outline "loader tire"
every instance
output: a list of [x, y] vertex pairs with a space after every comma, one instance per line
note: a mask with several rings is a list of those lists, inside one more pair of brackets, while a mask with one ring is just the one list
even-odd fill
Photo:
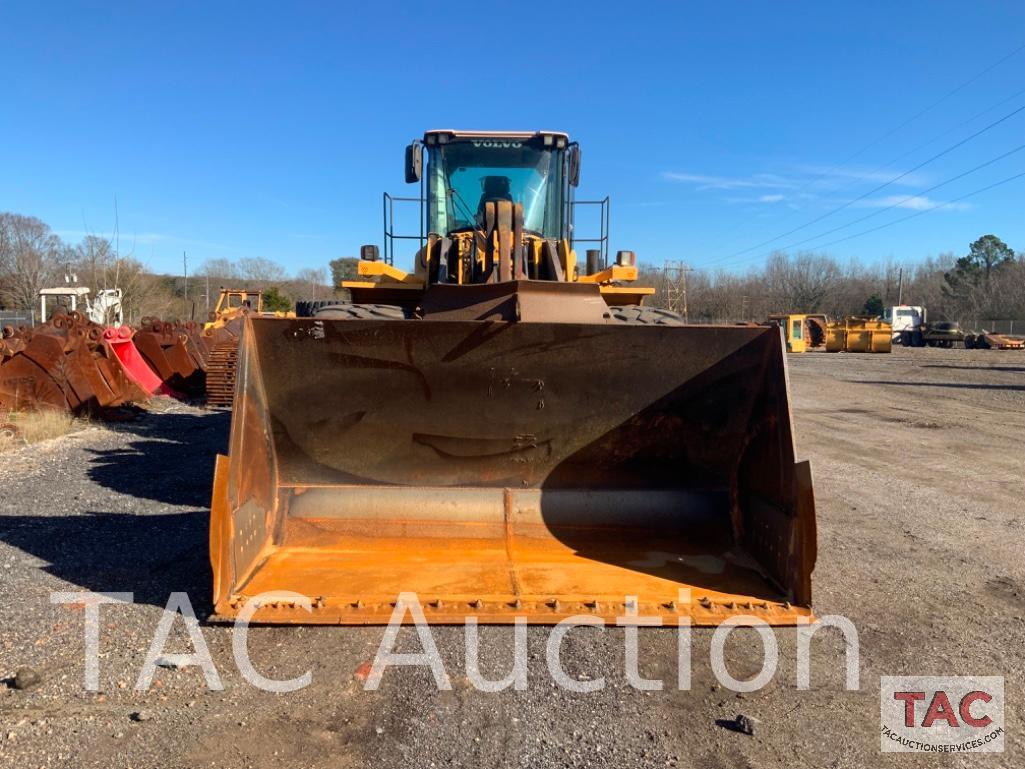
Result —
[[318, 309], [329, 306], [333, 306], [341, 303], [336, 299], [331, 300], [301, 300], [296, 302], [295, 312], [297, 317], [314, 317]]
[[681, 326], [685, 325], [684, 319], [679, 314], [659, 308], [634, 305], [609, 307], [609, 314], [612, 319], [630, 325], [654, 325]]
[[409, 313], [401, 307], [396, 305], [374, 304], [332, 303], [314, 309], [313, 316], [321, 319], [356, 320], [403, 320], [410, 317]]

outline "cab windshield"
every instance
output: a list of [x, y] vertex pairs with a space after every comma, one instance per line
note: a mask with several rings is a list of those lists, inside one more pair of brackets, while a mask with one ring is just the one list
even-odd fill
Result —
[[430, 232], [444, 234], [483, 226], [485, 202], [503, 199], [522, 204], [524, 212], [524, 229], [547, 238], [562, 238], [562, 150], [541, 147], [540, 142], [496, 139], [460, 139], [429, 147], [428, 223]]

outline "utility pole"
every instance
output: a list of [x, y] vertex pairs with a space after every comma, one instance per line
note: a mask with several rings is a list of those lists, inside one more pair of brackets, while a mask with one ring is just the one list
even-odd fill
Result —
[[209, 274], [207, 274], [205, 282], [206, 286], [205, 289], [206, 311], [207, 315], [209, 315], [210, 309], [210, 293]]
[[687, 296], [686, 274], [691, 270], [683, 260], [666, 260], [663, 267], [662, 285], [666, 300], [666, 309], [681, 314], [689, 324], [689, 316]]
[[902, 266], [899, 270], [898, 289], [898, 306], [903, 304], [902, 298], [903, 280], [903, 269]]
[[188, 275], [187, 268], [187, 256], [185, 251], [183, 251], [183, 270], [184, 292], [184, 299], [187, 306], [188, 300], [188, 288], [187, 279]]

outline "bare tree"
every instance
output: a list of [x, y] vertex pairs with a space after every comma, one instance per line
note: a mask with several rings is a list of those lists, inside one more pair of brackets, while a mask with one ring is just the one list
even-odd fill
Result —
[[30, 310], [35, 307], [39, 289], [56, 280], [60, 271], [59, 263], [63, 250], [63, 244], [47, 225], [37, 218], [10, 213], [0, 213], [0, 303], [21, 310]]
[[241, 277], [239, 269], [237, 265], [229, 259], [219, 258], [204, 260], [198, 271], [198, 275], [208, 277], [212, 279], [228, 280], [228, 281], [240, 279]]
[[276, 263], [268, 259], [259, 257], [241, 259], [238, 263], [239, 274], [242, 279], [263, 284], [281, 282], [287, 279], [287, 273], [285, 269]]
[[803, 252], [792, 258], [781, 251], [770, 255], [765, 271], [767, 293], [773, 301], [777, 312], [817, 312], [825, 309], [826, 301], [839, 282], [841, 275], [839, 267], [834, 260], [827, 256]]
[[327, 270], [323, 268], [305, 268], [296, 272], [295, 278], [290, 287], [294, 296], [307, 297], [312, 300], [328, 298], [331, 294], [331, 286], [327, 284], [328, 278]]

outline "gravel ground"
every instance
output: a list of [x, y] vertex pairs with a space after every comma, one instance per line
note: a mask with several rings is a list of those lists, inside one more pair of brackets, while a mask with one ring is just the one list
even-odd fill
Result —
[[[806, 354], [789, 358], [799, 453], [813, 460], [819, 521], [819, 559], [813, 589], [818, 614], [842, 614], [856, 623], [861, 643], [861, 689], [844, 690], [844, 642], [838, 633], [824, 630], [813, 642], [811, 691], [795, 686], [796, 631], [775, 630], [780, 652], [779, 671], [764, 690], [741, 695], [720, 687], [709, 663], [710, 630], [694, 632], [692, 689], [675, 687], [677, 635], [668, 629], [641, 631], [641, 673], [667, 682], [663, 691], [639, 692], [625, 682], [622, 629], [579, 628], [566, 636], [562, 658], [567, 671], [580, 682], [605, 677], [601, 691], [574, 694], [554, 686], [544, 662], [549, 628], [529, 629], [529, 686], [525, 691], [477, 692], [466, 680], [462, 629], [432, 629], [454, 688], [439, 692], [423, 668], [391, 669], [377, 692], [365, 691], [358, 675], [377, 650], [383, 629], [314, 627], [252, 628], [248, 644], [257, 670], [277, 679], [312, 671], [313, 684], [292, 694], [268, 694], [245, 683], [233, 662], [229, 627], [200, 626], [225, 689], [208, 691], [199, 668], [160, 669], [149, 692], [132, 691], [170, 592], [187, 591], [200, 618], [210, 611], [206, 521], [214, 453], [225, 450], [228, 414], [163, 401], [137, 421], [93, 429], [0, 456], [0, 678], [0, 765], [20, 767], [171, 767], [518, 766], [843, 767], [1022, 766], [1025, 759], [1021, 706], [1025, 673], [1025, 461], [1025, 353], [898, 348], [891, 356]], [[879, 753], [879, 675], [1004, 675], [1007, 704], [1005, 753], [932, 756]], [[82, 606], [51, 606], [51, 591], [133, 591], [134, 603], [102, 608], [99, 693], [84, 691]], [[751, 629], [736, 631], [725, 649], [729, 671], [740, 679], [761, 668], [761, 642]], [[483, 673], [499, 677], [508, 670], [513, 633], [510, 628], [481, 628]], [[28, 690], [15, 689], [13, 676], [24, 665], [38, 671], [43, 682]], [[753, 736], [720, 725], [740, 713], [756, 718]], [[167, 651], [191, 652], [183, 622], [177, 620]], [[401, 648], [420, 650], [412, 630], [402, 631]]]

